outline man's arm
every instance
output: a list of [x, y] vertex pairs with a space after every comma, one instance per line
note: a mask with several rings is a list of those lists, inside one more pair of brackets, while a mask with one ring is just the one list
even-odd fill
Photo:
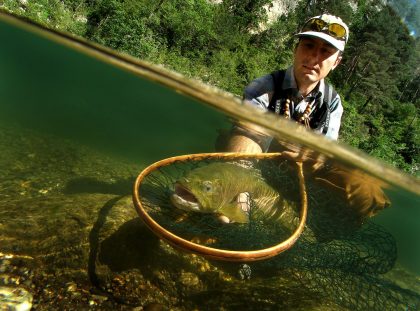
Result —
[[261, 153], [262, 149], [259, 144], [250, 138], [249, 137], [237, 134], [234, 134], [229, 140], [227, 146], [227, 150], [231, 152], [250, 153]]
[[[227, 151], [231, 152], [252, 153], [261, 153], [267, 150], [272, 138], [255, 132], [249, 129], [243, 127], [236, 123], [233, 130], [230, 138], [226, 146]], [[244, 90], [243, 99], [245, 103], [253, 105], [263, 110], [267, 110], [270, 99], [274, 91], [274, 82], [271, 75], [266, 75], [252, 81]]]
[[252, 81], [250, 84], [245, 87], [243, 96], [243, 100], [248, 103], [255, 105], [255, 106], [264, 110], [268, 109], [270, 99], [274, 92], [274, 83], [273, 79], [271, 75], [266, 75]]

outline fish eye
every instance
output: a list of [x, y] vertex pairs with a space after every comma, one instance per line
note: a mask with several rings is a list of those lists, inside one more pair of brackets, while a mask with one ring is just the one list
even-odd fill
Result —
[[203, 181], [203, 190], [207, 192], [213, 191], [212, 190], [212, 183], [209, 181]]

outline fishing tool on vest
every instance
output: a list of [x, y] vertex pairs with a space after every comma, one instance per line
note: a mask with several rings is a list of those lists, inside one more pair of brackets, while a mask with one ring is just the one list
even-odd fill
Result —
[[[325, 82], [322, 92], [323, 95], [321, 99], [320, 93], [316, 96], [310, 107], [307, 107], [302, 116], [298, 117], [297, 121], [312, 129], [318, 130], [325, 134], [328, 132], [331, 112], [336, 109], [336, 102], [333, 101], [337, 97], [337, 93], [331, 85]], [[294, 103], [290, 100], [291, 96], [290, 89], [282, 89], [286, 71], [284, 70], [279, 70], [271, 73], [274, 85], [274, 91], [268, 107], [269, 110], [282, 115], [289, 119], [293, 116], [295, 107]], [[312, 112], [312, 118], [310, 116]]]
[[291, 115], [290, 117], [290, 99], [286, 99], [286, 101], [284, 105], [284, 111], [283, 113], [285, 118], [290, 119]]
[[309, 129], [310, 127], [310, 123], [309, 115], [311, 114], [313, 105], [314, 105], [315, 101], [311, 101], [313, 102], [308, 102], [306, 107], [302, 115], [298, 120], [298, 123], [301, 123], [305, 125], [305, 127]]

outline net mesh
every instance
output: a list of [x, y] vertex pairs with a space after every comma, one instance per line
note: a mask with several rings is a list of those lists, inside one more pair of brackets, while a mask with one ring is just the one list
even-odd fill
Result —
[[[176, 161], [167, 166], [160, 167], [148, 175], [143, 181], [139, 192], [142, 204], [148, 214], [162, 227], [178, 236], [188, 240], [192, 240], [197, 243], [215, 248], [245, 251], [262, 249], [275, 245], [288, 238], [296, 227], [298, 219], [296, 217], [286, 226], [282, 223], [276, 221], [260, 212], [254, 198], [254, 193], [249, 193], [250, 204], [249, 223], [225, 225], [221, 223], [213, 213], [206, 213], [186, 212], [175, 207], [171, 202], [170, 197], [174, 191], [174, 183], [189, 172], [212, 163], [224, 163], [233, 164], [221, 158], [207, 158], [196, 161]], [[289, 199], [288, 209], [297, 215], [299, 201], [298, 192], [293, 199]], [[294, 176], [283, 181], [283, 187], [289, 187], [296, 182], [298, 177]], [[245, 164], [239, 161], [238, 168], [242, 165], [252, 166], [257, 165], [256, 161], [247, 160]], [[263, 176], [255, 176], [260, 179]]]
[[[308, 197], [308, 215], [305, 229], [296, 244], [289, 250], [271, 259], [253, 265], [253, 273], [270, 276], [275, 273], [286, 273], [292, 278], [301, 282], [303, 287], [319, 296], [335, 300], [338, 304], [353, 310], [417, 310], [420, 306], [420, 295], [410, 290], [402, 288], [382, 276], [394, 267], [397, 257], [396, 240], [384, 228], [366, 220], [361, 224], [360, 216], [355, 216], [346, 205], [345, 199], [309, 177], [305, 179]], [[186, 239], [215, 248], [235, 250], [255, 250], [272, 246], [288, 238], [297, 225], [299, 219], [291, 217], [281, 220], [259, 215], [251, 192], [251, 206], [250, 221], [245, 224], [221, 224], [214, 215], [182, 211], [172, 205], [170, 197], [174, 190], [174, 182], [194, 169], [217, 162], [225, 163], [226, 159], [214, 157], [195, 160], [182, 160], [173, 162], [169, 165], [160, 167], [146, 176], [142, 182], [139, 193], [142, 204], [148, 214], [165, 229]], [[283, 200], [288, 202], [290, 209], [297, 215], [300, 207], [299, 184], [295, 166], [288, 160], [274, 159], [252, 160], [247, 158], [246, 161], [237, 161], [239, 165], [258, 169], [259, 177], [281, 194]]]

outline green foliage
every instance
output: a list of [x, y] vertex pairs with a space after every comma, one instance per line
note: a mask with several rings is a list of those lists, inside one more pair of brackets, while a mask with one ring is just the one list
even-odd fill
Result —
[[351, 69], [344, 78], [350, 86], [346, 93], [345, 97], [365, 97], [367, 103], [373, 101], [372, 104], [381, 105], [392, 99], [397, 98], [400, 94], [398, 87], [400, 80], [405, 76], [410, 69], [407, 62], [411, 57], [414, 45], [414, 40], [409, 37], [406, 27], [402, 25], [393, 11], [388, 7], [372, 15], [370, 20], [357, 25], [360, 29], [354, 27], [353, 38], [349, 43], [346, 53], [346, 61], [349, 57], [353, 57], [350, 65]]
[[159, 18], [154, 16], [149, 17], [142, 6], [133, 1], [122, 2], [117, 0], [102, 0], [96, 2], [91, 8], [90, 14], [88, 16], [88, 21], [89, 27], [87, 33], [88, 38], [99, 43], [125, 53], [141, 58], [150, 58], [159, 57], [159, 51], [165, 48], [166, 41], [153, 30], [159, 23]]
[[256, 30], [258, 29], [260, 24], [267, 22], [267, 13], [264, 6], [273, 2], [269, 0], [224, 0], [221, 5], [223, 13], [231, 20], [233, 25], [237, 31]]
[[389, 1], [390, 5], [398, 12], [399, 16], [408, 23], [410, 30], [411, 28], [418, 38], [420, 32], [420, 1], [404, 0], [393, 0]]
[[117, 50], [154, 63], [162, 64], [187, 76], [204, 81], [240, 96], [245, 85], [255, 78], [280, 68], [287, 68], [293, 60], [294, 35], [309, 17], [324, 13], [331, 13], [342, 17], [350, 26], [350, 38], [340, 66], [328, 77], [343, 98], [344, 112], [340, 134], [340, 140], [388, 162], [415, 175], [419, 173], [420, 163], [420, 122], [418, 117], [420, 88], [420, 40], [410, 36], [408, 28], [401, 21], [401, 17], [408, 21], [412, 30], [418, 29], [419, 3], [408, 0], [390, 2], [393, 7], [387, 6], [380, 0], [359, 0], [355, 10], [346, 1], [332, 0], [301, 0], [295, 10], [267, 24], [267, 13], [264, 6], [272, 4], [271, 0], [225, 0], [218, 5], [204, 0], [28, 0], [0, 0], [3, 8], [27, 17], [44, 25], [76, 34]]
[[[69, 32], [81, 36], [85, 35], [86, 27], [86, 7], [82, 0], [76, 0], [72, 1], [68, 0], [66, 2], [55, 0], [22, 1], [10, 0], [4, 0], [0, 2], [2, 5], [1, 7], [16, 14], [25, 16], [26, 17], [45, 26], [52, 27], [59, 30]], [[70, 7], [65, 4], [71, 2], [72, 6]]]
[[403, 130], [401, 126], [397, 123], [387, 121], [383, 116], [380, 115], [375, 117], [369, 116], [366, 121], [370, 132], [369, 139], [361, 144], [360, 148], [375, 157], [382, 159], [395, 166], [406, 170], [410, 168], [404, 160], [404, 158], [401, 153], [406, 147], [405, 143], [401, 141], [401, 137]]
[[350, 145], [354, 147], [359, 148], [369, 139], [369, 129], [365, 125], [365, 116], [359, 114], [357, 108], [358, 104], [354, 101], [348, 102], [343, 99], [342, 100], [344, 111], [342, 119], [342, 123], [340, 131], [340, 141], [343, 141]]
[[169, 49], [173, 48], [181, 51], [183, 55], [191, 53], [196, 55], [198, 51], [211, 50], [215, 48], [219, 45], [216, 30], [213, 26], [213, 22], [216, 17], [214, 6], [209, 6], [205, 0], [190, 1], [176, 0], [172, 1], [165, 1], [160, 8], [158, 15], [160, 19], [159, 30], [160, 35], [167, 39], [167, 45]]
[[304, 0], [299, 3], [299, 6], [296, 12], [300, 21], [299, 23], [301, 27], [305, 21], [311, 17], [327, 13], [339, 16], [347, 23], [352, 20], [353, 10], [351, 7], [349, 2], [340, 0]]

